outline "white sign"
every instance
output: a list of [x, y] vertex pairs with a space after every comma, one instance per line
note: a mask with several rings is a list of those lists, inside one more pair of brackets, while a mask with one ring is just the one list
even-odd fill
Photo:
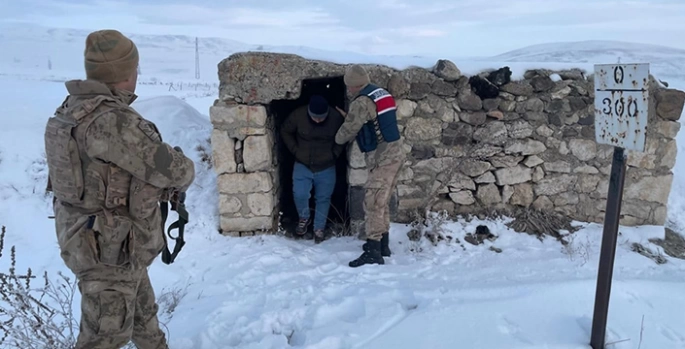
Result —
[[649, 63], [643, 64], [605, 64], [595, 65], [594, 79], [595, 93], [595, 131], [597, 143], [610, 145], [630, 150], [644, 152], [648, 118], [649, 84]]

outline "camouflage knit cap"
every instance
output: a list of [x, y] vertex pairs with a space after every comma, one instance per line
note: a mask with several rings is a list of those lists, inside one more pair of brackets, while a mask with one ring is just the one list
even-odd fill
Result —
[[349, 67], [346, 72], [344, 76], [344, 83], [348, 86], [354, 87], [358, 87], [363, 86], [370, 83], [370, 79], [368, 74], [364, 68], [360, 65], [354, 65]]
[[132, 41], [116, 30], [101, 30], [90, 33], [86, 39], [86, 44], [84, 55], [85, 63], [86, 78], [110, 84], [128, 80], [137, 69], [139, 60], [138, 50], [136, 46]]

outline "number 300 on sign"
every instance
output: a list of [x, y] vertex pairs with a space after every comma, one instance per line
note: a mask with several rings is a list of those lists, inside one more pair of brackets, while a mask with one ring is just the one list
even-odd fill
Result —
[[621, 117], [625, 116], [633, 118], [638, 116], [639, 109], [637, 100], [632, 96], [628, 96], [627, 99], [621, 95], [620, 95], [614, 99], [614, 95], [612, 98], [607, 97], [602, 100], [603, 110], [602, 108], [602, 113], [609, 116], [616, 116]]

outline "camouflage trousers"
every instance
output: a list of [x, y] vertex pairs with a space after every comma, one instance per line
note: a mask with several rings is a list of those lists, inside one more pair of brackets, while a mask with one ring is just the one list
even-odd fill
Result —
[[383, 233], [389, 232], [390, 226], [390, 201], [398, 179], [400, 170], [404, 162], [402, 158], [398, 158], [390, 160], [385, 160], [370, 169], [366, 185], [364, 202], [365, 220], [365, 228], [366, 238], [371, 240], [380, 241]]
[[82, 296], [80, 330], [75, 349], [119, 349], [131, 341], [140, 349], [168, 349], [165, 336], [159, 326], [157, 315], [158, 310], [153, 289], [148, 274], [147, 269], [135, 270], [104, 266], [99, 266], [94, 270], [79, 276], [79, 289]]

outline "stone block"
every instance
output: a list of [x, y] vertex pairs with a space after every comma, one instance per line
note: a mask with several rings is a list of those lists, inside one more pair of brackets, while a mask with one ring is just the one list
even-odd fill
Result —
[[401, 169], [398, 176], [398, 180], [399, 182], [406, 181], [410, 180], [414, 178], [414, 173], [412, 169], [409, 165], [405, 164]]
[[421, 187], [416, 185], [411, 185], [401, 184], [397, 186], [397, 192], [400, 197], [421, 197], [424, 192], [424, 191]]
[[655, 98], [657, 103], [656, 110], [658, 116], [664, 119], [675, 121], [679, 120], [681, 116], [685, 102], [685, 92], [674, 89], [659, 89], [655, 94]]
[[502, 189], [502, 203], [505, 204], [509, 203], [510, 200], [514, 193], [514, 189], [513, 186], [508, 185], [504, 185]]
[[479, 186], [476, 195], [478, 199], [483, 205], [488, 206], [496, 204], [501, 203], [502, 199], [501, 195], [499, 190], [495, 184], [487, 184]]
[[461, 163], [459, 167], [460, 172], [468, 176], [473, 177], [477, 177], [483, 174], [492, 168], [492, 166], [489, 162], [477, 160], [468, 159]]
[[535, 155], [542, 153], [548, 149], [542, 142], [536, 140], [530, 139], [526, 140], [519, 140], [509, 141], [505, 149], [505, 154]]
[[213, 129], [211, 134], [212, 156], [213, 167], [216, 174], [219, 175], [225, 173], [236, 173], [237, 165], [235, 157], [235, 143], [233, 139], [229, 137], [226, 130]]
[[469, 89], [465, 89], [460, 91], [457, 97], [457, 101], [458, 105], [462, 110], [471, 111], [477, 111], [481, 110], [483, 106], [482, 101], [478, 96]]
[[507, 140], [507, 128], [503, 122], [499, 121], [493, 121], [487, 123], [482, 127], [476, 129], [473, 135], [473, 139], [481, 143], [496, 145], [504, 145]]
[[544, 160], [543, 160], [539, 157], [535, 155], [531, 155], [530, 157], [529, 155], [523, 163], [526, 166], [532, 168], [541, 164], [544, 163]]
[[227, 131], [230, 137], [242, 140], [249, 135], [261, 135], [266, 134], [265, 125], [266, 125], [267, 115], [265, 107], [261, 105], [251, 105], [235, 104], [233, 105], [218, 105], [210, 107], [210, 119], [215, 128]]
[[264, 135], [262, 136], [250, 136], [245, 139], [243, 145], [243, 160], [246, 172], [268, 171], [272, 168], [273, 158], [272, 152], [273, 146], [273, 141], [271, 135]]
[[656, 207], [653, 211], [653, 216], [650, 221], [652, 225], [657, 225], [662, 226], [665, 224], [667, 217], [667, 206], [663, 205]]
[[675, 166], [677, 153], [677, 146], [676, 141], [677, 140], [673, 139], [669, 141], [657, 151], [657, 155], [660, 160], [659, 165], [667, 168], [671, 169]]
[[542, 196], [540, 195], [549, 196], [559, 194], [568, 191], [572, 189], [573, 185], [575, 185], [577, 181], [577, 177], [570, 175], [561, 175], [559, 176], [547, 177], [541, 180], [535, 185], [534, 189], [537, 196]]
[[520, 206], [527, 207], [531, 205], [534, 199], [534, 194], [532, 185], [528, 183], [524, 183], [513, 186], [513, 193], [510, 200], [511, 204]]
[[249, 218], [241, 217], [233, 217], [222, 215], [220, 218], [220, 228], [224, 231], [233, 232], [237, 231], [239, 232], [260, 231], [262, 230], [267, 231], [271, 231], [275, 230], [275, 221], [273, 217], [253, 217]]
[[455, 192], [459, 191], [463, 189], [475, 190], [476, 188], [475, 182], [469, 177], [465, 175], [459, 173], [455, 173], [449, 181], [447, 185], [451, 191]]
[[496, 181], [495, 177], [491, 171], [489, 171], [474, 179], [476, 180], [473, 180], [477, 183], [481, 184], [482, 183], [495, 183]]
[[489, 160], [492, 165], [497, 168], [510, 167], [514, 167], [520, 163], [524, 158], [523, 156], [501, 155], [497, 156], [492, 156]]
[[273, 193], [253, 193], [247, 195], [247, 205], [249, 208], [252, 215], [257, 216], [270, 216], [273, 214], [275, 205], [275, 199]]
[[532, 171], [530, 168], [520, 165], [515, 166], [517, 167], [506, 168], [502, 168], [495, 171], [495, 175], [497, 179], [497, 185], [501, 186], [506, 185], [511, 185], [528, 182], [528, 181], [532, 180]]
[[570, 173], [571, 171], [571, 164], [565, 161], [559, 160], [560, 161], [551, 162], [547, 162], [543, 164], [543, 166], [544, 170], [548, 173], [552, 172], [563, 173]]
[[532, 126], [526, 121], [519, 120], [511, 123], [507, 125], [508, 137], [516, 139], [524, 139], [529, 137], [533, 134], [534, 130]]
[[649, 202], [654, 202], [662, 204], [667, 204], [673, 178], [673, 174], [668, 174], [668, 175], [645, 177], [630, 181], [626, 178], [624, 197], [629, 200], [632, 199], [637, 199]]
[[220, 194], [219, 199], [219, 208], [220, 214], [224, 214], [235, 213], [241, 211], [243, 205], [239, 197], [232, 195]]
[[462, 205], [471, 205], [475, 203], [476, 201], [473, 195], [473, 192], [469, 190], [462, 190], [462, 191], [451, 193], [449, 195], [450, 199], [457, 204]]
[[446, 81], [456, 81], [462, 76], [461, 72], [454, 63], [448, 60], [441, 59], [437, 61], [437, 62], [433, 69], [434, 74]]
[[477, 112], [464, 112], [459, 114], [459, 119], [464, 122], [471, 125], [476, 126], [477, 126], [481, 125], [485, 123], [487, 119], [487, 115], [485, 112], [479, 111], [475, 111]]
[[255, 172], [253, 173], [229, 173], [220, 175], [217, 180], [220, 193], [229, 194], [245, 194], [261, 192], [269, 192], [274, 187], [270, 173], [264, 172]]
[[352, 168], [348, 170], [347, 178], [349, 186], [364, 186], [366, 183], [368, 179], [368, 170], [364, 169], [356, 169]]
[[397, 101], [397, 110], [396, 114], [398, 120], [407, 119], [413, 116], [414, 112], [417, 107], [417, 103], [413, 101], [405, 99], [402, 99]]
[[551, 210], [555, 207], [553, 203], [548, 197], [544, 196], [539, 196], [532, 204], [533, 208], [540, 210]]
[[441, 138], [442, 133], [442, 125], [443, 121], [439, 119], [433, 118], [412, 117], [407, 120], [404, 136], [407, 140], [417, 142], [428, 141]]
[[657, 132], [665, 137], [672, 139], [676, 137], [681, 127], [680, 123], [676, 121], [662, 120], [664, 121], [658, 121], [656, 127], [655, 127]]
[[580, 139], [571, 139], [569, 142], [569, 146], [570, 150], [575, 157], [582, 161], [588, 161], [594, 158], [597, 154], [597, 144], [594, 140]]
[[597, 174], [600, 172], [599, 171], [596, 167], [587, 165], [581, 165], [583, 166], [575, 167], [573, 170], [574, 173], [591, 174]]

